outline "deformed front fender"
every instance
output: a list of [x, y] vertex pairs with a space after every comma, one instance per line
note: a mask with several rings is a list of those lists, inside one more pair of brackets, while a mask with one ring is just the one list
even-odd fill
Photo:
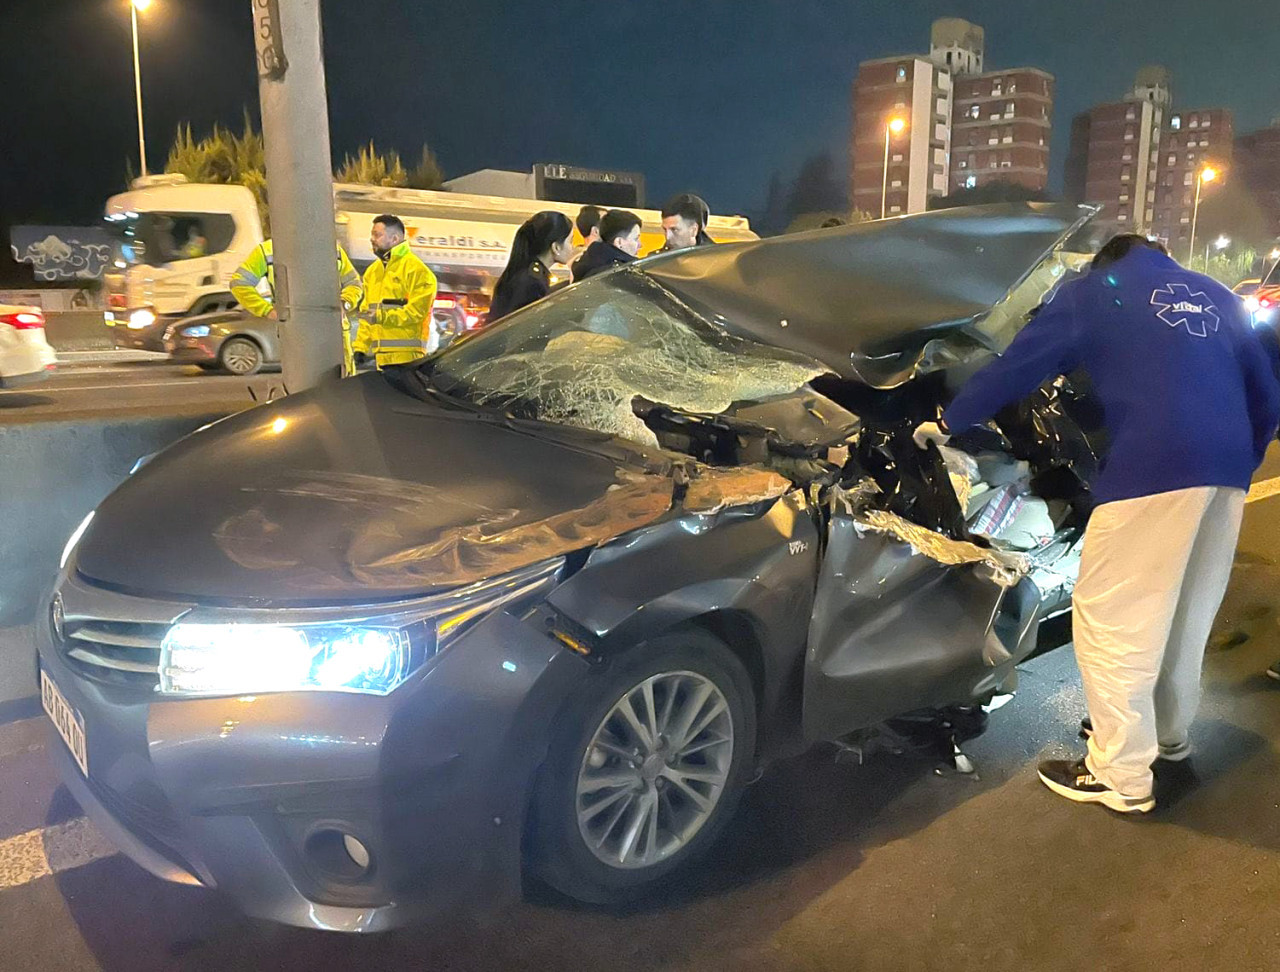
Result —
[[755, 644], [730, 643], [758, 679], [761, 725], [766, 729], [780, 718], [788, 690], [798, 691], [819, 562], [820, 538], [809, 506], [802, 492], [795, 491], [775, 500], [711, 514], [685, 514], [640, 529], [593, 551], [582, 569], [548, 597], [549, 605], [597, 638], [601, 656], [628, 650], [682, 624], [729, 616], [741, 623], [728, 625], [728, 630], [740, 631], [748, 625]]

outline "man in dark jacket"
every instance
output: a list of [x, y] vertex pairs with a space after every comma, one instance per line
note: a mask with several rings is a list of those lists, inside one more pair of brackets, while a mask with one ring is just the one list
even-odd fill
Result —
[[695, 195], [687, 193], [676, 196], [667, 202], [662, 209], [662, 222], [666, 242], [659, 252], [664, 252], [715, 243], [706, 232], [710, 214], [707, 202]]
[[574, 265], [574, 282], [583, 280], [619, 265], [636, 260], [640, 244], [641, 219], [632, 212], [621, 210], [609, 210], [601, 220], [599, 226], [601, 239], [590, 246], [586, 252]]
[[1280, 420], [1280, 385], [1240, 300], [1218, 282], [1180, 267], [1160, 246], [1133, 234], [1110, 240], [1085, 277], [1065, 283], [1002, 354], [969, 381], [946, 410], [940, 424], [926, 423], [916, 431], [917, 442], [936, 441], [984, 422], [999, 409], [1028, 395], [1049, 377], [1084, 369], [1103, 403], [1112, 446], [1094, 492], [1100, 502], [1088, 524], [1073, 605], [1074, 644], [1093, 730], [1085, 759], [1043, 762], [1038, 775], [1052, 791], [1076, 802], [1099, 803], [1119, 812], [1146, 812], [1154, 808], [1152, 762], [1184, 760], [1190, 751], [1188, 731], [1199, 700], [1201, 668], [1206, 641], [1229, 579], [1247, 489]]
[[577, 267], [585, 252], [592, 245], [600, 240], [600, 223], [605, 212], [602, 208], [592, 205], [588, 205], [581, 208], [575, 220], [575, 226], [583, 241], [583, 253], [578, 256], [570, 267], [571, 279], [576, 282], [579, 278]]

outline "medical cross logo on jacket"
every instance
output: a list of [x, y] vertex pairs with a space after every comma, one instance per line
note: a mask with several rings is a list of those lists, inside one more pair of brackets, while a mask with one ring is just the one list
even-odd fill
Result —
[[1175, 328], [1185, 325], [1190, 334], [1197, 337], [1207, 337], [1210, 329], [1217, 333], [1221, 320], [1216, 305], [1212, 304], [1204, 292], [1192, 292], [1186, 284], [1171, 283], [1153, 292], [1150, 303], [1157, 308], [1156, 316], [1170, 327]]

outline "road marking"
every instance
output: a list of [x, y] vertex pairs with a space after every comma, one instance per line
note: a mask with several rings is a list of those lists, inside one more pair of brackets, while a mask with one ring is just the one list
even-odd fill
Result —
[[62, 823], [37, 829], [0, 841], [0, 889], [18, 887], [47, 876], [80, 867], [118, 853], [115, 847], [83, 816]]
[[1265, 499], [1280, 493], [1280, 477], [1257, 482], [1252, 484], [1246, 496], [1246, 503], [1250, 503]]

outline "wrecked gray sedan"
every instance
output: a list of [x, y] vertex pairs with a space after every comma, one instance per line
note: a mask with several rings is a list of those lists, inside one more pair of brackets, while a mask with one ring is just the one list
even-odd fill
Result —
[[910, 435], [969, 373], [1007, 345], [1049, 289], [1083, 260], [1069, 241], [1090, 214], [1075, 207], [1032, 205], [960, 210], [655, 257], [557, 293], [425, 361], [320, 387], [216, 422], [154, 457], [107, 499], [70, 542], [39, 655], [43, 700], [62, 741], [55, 746], [66, 783], [91, 816], [138, 863], [164, 879], [220, 889], [253, 915], [323, 929], [378, 930], [425, 916], [501, 908], [529, 874], [582, 901], [613, 902], [650, 891], [710, 850], [759, 766], [823, 740], [864, 749], [927, 724], [950, 736], [980, 729], [982, 704], [1010, 690], [1017, 662], [1062, 642], [1098, 449], [1087, 393], [1061, 379], [946, 449], [917, 450]]

